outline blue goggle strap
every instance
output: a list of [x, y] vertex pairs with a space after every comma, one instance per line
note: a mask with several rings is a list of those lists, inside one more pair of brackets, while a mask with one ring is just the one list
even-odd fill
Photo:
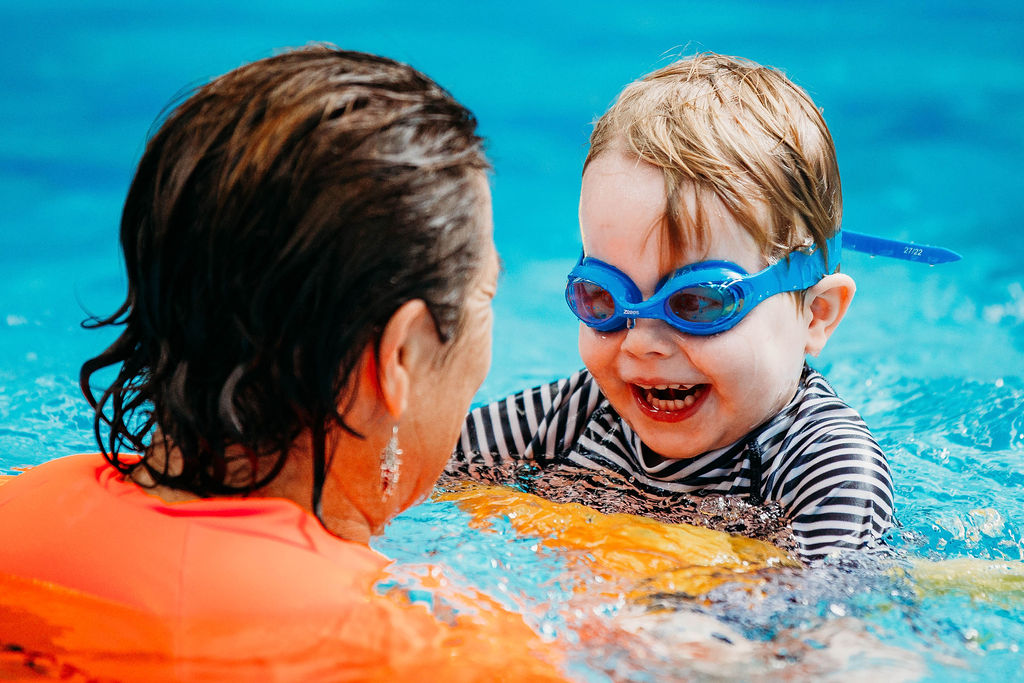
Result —
[[866, 254], [924, 263], [932, 265], [957, 261], [962, 258], [960, 254], [945, 248], [887, 239], [856, 232], [843, 230], [843, 247]]
[[[745, 312], [762, 301], [778, 293], [803, 290], [814, 285], [829, 272], [826, 260], [826, 254], [815, 246], [811, 246], [808, 250], [799, 249], [791, 253], [782, 261], [754, 275], [743, 278], [752, 300], [743, 306]], [[843, 243], [843, 234], [841, 230], [826, 242], [828, 261], [837, 266]]]

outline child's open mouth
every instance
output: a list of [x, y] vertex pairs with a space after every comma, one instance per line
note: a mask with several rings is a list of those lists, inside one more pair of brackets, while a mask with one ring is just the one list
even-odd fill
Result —
[[675, 384], [651, 386], [644, 386], [631, 383], [630, 388], [639, 407], [647, 416], [659, 421], [676, 422], [687, 418], [695, 412], [708, 394], [709, 385], [705, 384], [685, 385]]

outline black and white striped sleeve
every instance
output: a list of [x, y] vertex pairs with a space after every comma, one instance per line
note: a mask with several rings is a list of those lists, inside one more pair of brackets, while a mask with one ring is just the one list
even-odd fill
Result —
[[598, 386], [584, 369], [570, 377], [524, 391], [472, 410], [464, 423], [459, 442], [447, 467], [449, 474], [465, 474], [467, 464], [477, 469], [499, 467], [518, 462], [540, 462], [551, 459], [573, 446], [601, 397]]
[[893, 488], [886, 458], [865, 424], [853, 410], [837, 399], [815, 407], [815, 423], [800, 434], [803, 445], [798, 456], [792, 459], [778, 499], [789, 512], [793, 531], [802, 558], [806, 561], [818, 560], [835, 551], [880, 546], [881, 537], [890, 526], [893, 515]]

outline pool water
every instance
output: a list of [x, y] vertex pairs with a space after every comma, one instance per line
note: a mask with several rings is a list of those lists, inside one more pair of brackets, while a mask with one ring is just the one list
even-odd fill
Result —
[[[1014, 573], [1024, 557], [1024, 242], [1015, 238], [1024, 206], [1018, 163], [1024, 154], [1024, 10], [1017, 2], [849, 3], [784, 2], [650, 5], [523, 2], [436, 7], [416, 2], [297, 2], [149, 3], [107, 1], [0, 3], [0, 112], [0, 418], [0, 474], [69, 453], [93, 450], [90, 417], [77, 390], [77, 367], [112, 339], [78, 327], [85, 315], [108, 313], [120, 303], [124, 284], [115, 243], [120, 206], [152, 121], [180, 89], [281, 48], [320, 39], [409, 61], [437, 79], [477, 113], [492, 156], [496, 238], [506, 269], [496, 303], [494, 366], [477, 399], [485, 401], [577, 370], [576, 327], [561, 298], [565, 275], [579, 252], [575, 205], [589, 126], [625, 83], [679, 55], [705, 49], [744, 56], [784, 69], [822, 108], [837, 143], [845, 193], [844, 225], [852, 230], [946, 246], [965, 255], [959, 263], [930, 268], [847, 253], [843, 266], [859, 283], [854, 307], [814, 364], [865, 418], [890, 457], [899, 508], [890, 544], [911, 560], [838, 564], [807, 572], [774, 574], [756, 591], [723, 584], [699, 602], [667, 594], [654, 606], [579, 591], [593, 579], [585, 569], [497, 519], [488, 531], [466, 527], [467, 513], [452, 502], [427, 502], [397, 519], [376, 545], [409, 570], [432, 563], [527, 613], [538, 631], [578, 650], [571, 658], [574, 674], [585, 680], [839, 678], [866, 676], [943, 681], [1013, 679], [1024, 676], [1024, 596]], [[598, 619], [635, 635], [580, 644], [579, 627]], [[984, 567], [1010, 567], [990, 584]], [[948, 565], [969, 558], [990, 564]]]

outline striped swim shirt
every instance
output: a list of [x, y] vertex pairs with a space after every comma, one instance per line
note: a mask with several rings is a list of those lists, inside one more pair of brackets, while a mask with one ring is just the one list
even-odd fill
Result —
[[791, 527], [799, 556], [806, 562], [816, 561], [835, 551], [877, 546], [892, 522], [893, 490], [887, 460], [859, 414], [843, 402], [821, 374], [805, 365], [795, 396], [778, 414], [733, 444], [687, 459], [666, 459], [649, 449], [609, 403], [588, 370], [474, 409], [467, 418], [447, 474], [486, 480], [489, 472], [525, 466], [537, 470], [536, 478], [562, 467], [604, 474], [603, 486], [626, 482], [645, 496], [673, 498], [681, 494], [738, 496], [755, 505], [777, 503]]

